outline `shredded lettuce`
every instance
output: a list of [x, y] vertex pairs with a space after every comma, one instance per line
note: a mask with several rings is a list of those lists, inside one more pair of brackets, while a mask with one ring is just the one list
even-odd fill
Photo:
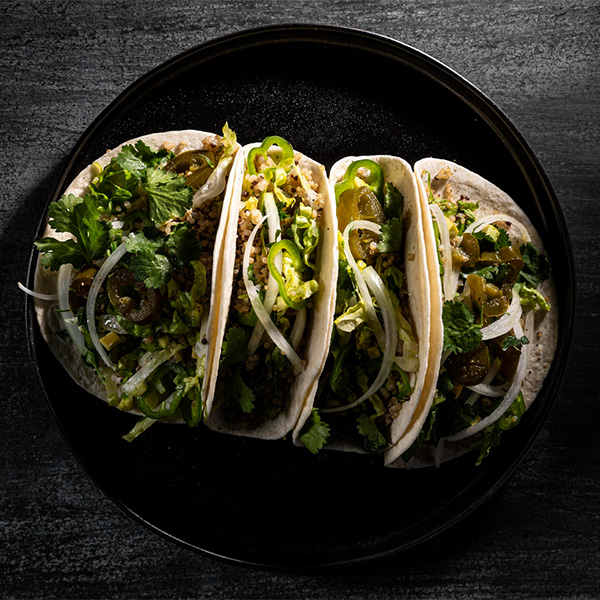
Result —
[[350, 307], [333, 322], [340, 333], [349, 333], [355, 330], [362, 324], [368, 322], [368, 317], [363, 299], [361, 301]]
[[285, 288], [288, 295], [294, 302], [300, 302], [312, 296], [319, 290], [319, 283], [314, 279], [307, 281], [303, 281], [298, 271], [294, 268], [293, 261], [289, 256], [285, 255], [283, 259], [282, 267], [282, 271], [285, 278]]

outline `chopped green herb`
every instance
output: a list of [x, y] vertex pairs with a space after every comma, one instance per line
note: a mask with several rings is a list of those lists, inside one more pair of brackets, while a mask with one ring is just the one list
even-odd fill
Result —
[[474, 322], [474, 316], [463, 303], [457, 300], [455, 301], [449, 300], [444, 303], [442, 314], [444, 329], [444, 351], [449, 351], [459, 354], [468, 352], [476, 347], [480, 344], [482, 337], [480, 329]]
[[330, 428], [321, 418], [318, 409], [313, 408], [309, 417], [303, 427], [301, 431], [300, 439], [304, 445], [311, 453], [316, 454], [325, 445], [330, 434]]

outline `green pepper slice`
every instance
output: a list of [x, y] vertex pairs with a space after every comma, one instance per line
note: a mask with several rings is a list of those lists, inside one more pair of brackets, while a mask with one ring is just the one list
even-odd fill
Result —
[[369, 159], [364, 159], [352, 162], [347, 169], [343, 179], [335, 185], [335, 190], [336, 202], [344, 191], [355, 188], [354, 181], [360, 168], [364, 168], [370, 170], [370, 175], [364, 181], [380, 202], [383, 202], [383, 196], [384, 176], [381, 167], [375, 162]]
[[278, 165], [291, 158], [293, 161], [294, 151], [291, 145], [286, 140], [279, 136], [270, 136], [265, 138], [261, 145], [249, 151], [247, 161], [249, 174], [253, 175], [257, 175], [258, 173], [256, 169], [255, 160], [257, 157], [261, 156], [266, 158], [269, 148], [273, 145], [277, 145], [282, 151], [282, 155], [277, 163]]
[[270, 249], [268, 257], [268, 268], [278, 285], [279, 293], [286, 305], [296, 310], [300, 310], [305, 307], [307, 303], [306, 298], [298, 302], [291, 299], [288, 294], [285, 285], [285, 281], [282, 274], [278, 269], [274, 262], [277, 255], [285, 250], [290, 256], [292, 260], [293, 266], [297, 271], [303, 271], [305, 267], [299, 250], [295, 243], [291, 240], [286, 239], [275, 243]]
[[[141, 396], [137, 398], [137, 408], [146, 416], [155, 419], [157, 419], [173, 415], [178, 407], [184, 394], [186, 386], [183, 382], [183, 378], [186, 377], [186, 372], [182, 365], [175, 363], [163, 363], [156, 371], [149, 383], [149, 389]], [[173, 398], [167, 406], [167, 401], [171, 395], [166, 389], [162, 382], [163, 378], [170, 372], [174, 373], [173, 380], [175, 387]], [[153, 408], [149, 405], [149, 400], [157, 395], [166, 397]]]
[[202, 400], [201, 391], [198, 387], [189, 391], [183, 398], [180, 405], [181, 412], [187, 425], [191, 427], [195, 427], [200, 423], [202, 415]]

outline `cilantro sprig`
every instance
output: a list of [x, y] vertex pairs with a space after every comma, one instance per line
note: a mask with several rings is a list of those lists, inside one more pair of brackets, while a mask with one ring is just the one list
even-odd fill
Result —
[[[42, 254], [41, 265], [55, 271], [63, 264], [72, 264], [75, 269], [103, 258], [117, 232], [119, 239], [133, 229], [136, 222], [141, 222], [144, 226], [153, 225], [156, 229], [171, 219], [183, 217], [192, 204], [193, 190], [186, 183], [185, 177], [163, 169], [170, 154], [165, 150], [155, 151], [142, 141], [125, 146], [90, 185], [85, 196], [64, 195], [49, 207], [49, 225], [59, 233], [70, 233], [74, 239], [62, 240], [46, 237], [34, 243]], [[150, 287], [159, 287], [169, 280], [173, 267], [181, 270], [187, 261], [197, 258], [200, 248], [190, 227], [178, 227], [173, 230], [173, 235], [164, 246], [165, 251], [152, 257], [164, 243], [149, 242], [145, 237], [128, 244], [128, 251], [135, 254], [131, 264], [139, 281], [143, 281]], [[122, 221], [121, 230], [113, 230], [109, 221], [115, 218]]]
[[58, 270], [61, 265], [70, 263], [77, 269], [102, 257], [108, 249], [110, 242], [110, 232], [111, 228], [108, 222], [101, 219], [101, 214], [93, 199], [89, 195], [82, 198], [69, 194], [61, 197], [58, 201], [51, 204], [49, 211], [49, 225], [59, 233], [69, 233], [76, 238], [62, 241], [49, 237], [43, 238], [35, 242], [35, 246], [42, 253], [41, 264], [51, 270]]
[[535, 289], [539, 284], [550, 276], [550, 262], [546, 255], [541, 254], [538, 249], [533, 243], [530, 242], [525, 245], [521, 245], [520, 249], [524, 265], [520, 273], [520, 279]]
[[328, 440], [330, 433], [329, 425], [321, 419], [318, 409], [313, 408], [309, 417], [303, 427], [301, 432], [300, 439], [304, 445], [311, 453], [315, 454], [320, 450], [321, 450]]
[[482, 335], [479, 327], [474, 322], [474, 316], [463, 303], [457, 300], [449, 300], [444, 303], [442, 311], [442, 317], [444, 329], [444, 351], [448, 351], [459, 354], [465, 353], [477, 347], [482, 342]]

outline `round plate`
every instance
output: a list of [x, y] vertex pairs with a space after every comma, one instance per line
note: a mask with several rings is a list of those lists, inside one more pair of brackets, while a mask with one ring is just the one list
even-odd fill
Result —
[[[355, 154], [394, 154], [412, 163], [428, 155], [450, 159], [482, 175], [510, 194], [527, 211], [549, 250], [554, 272], [560, 275], [559, 297], [560, 325], [557, 357], [537, 400], [516, 429], [505, 434], [502, 443], [480, 467], [474, 467], [474, 456], [466, 456], [437, 469], [403, 471], [384, 468], [382, 458], [330, 452], [315, 456], [292, 445], [291, 440], [271, 442], [240, 438], [182, 426], [156, 426], [129, 445], [121, 438], [138, 419], [110, 408], [75, 385], [44, 345], [30, 304], [28, 318], [31, 356], [49, 408], [73, 452], [99, 487], [123, 510], [153, 530], [195, 550], [235, 562], [279, 568], [309, 568], [341, 565], [372, 559], [406, 549], [433, 536], [477, 507], [506, 480], [535, 438], [547, 416], [562, 377], [571, 330], [573, 277], [572, 258], [565, 223], [549, 182], [527, 144], [502, 112], [485, 96], [453, 71], [417, 50], [390, 39], [360, 31], [324, 26], [278, 26], [238, 33], [206, 43], [163, 64], [134, 83], [101, 114], [80, 139], [51, 201], [57, 199], [77, 173], [109, 148], [136, 136], [158, 131], [193, 128], [219, 133], [226, 120], [244, 145], [277, 133], [290, 141], [294, 147], [329, 167], [340, 157]], [[32, 253], [29, 282], [31, 287], [36, 257]]]

